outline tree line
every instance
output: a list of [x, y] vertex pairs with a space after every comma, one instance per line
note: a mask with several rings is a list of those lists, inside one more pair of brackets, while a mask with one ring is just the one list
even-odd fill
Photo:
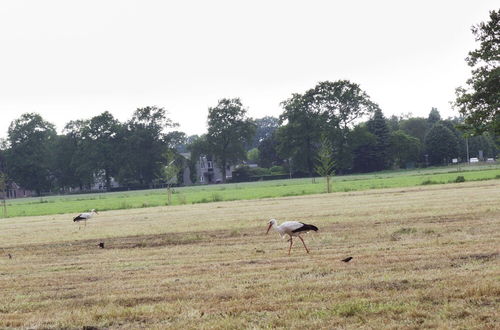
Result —
[[[169, 181], [167, 166], [182, 185], [183, 167], [192, 167], [192, 180], [196, 182], [195, 164], [200, 155], [210, 155], [221, 170], [225, 179], [228, 165], [237, 165], [254, 161], [261, 168], [280, 168], [282, 173], [290, 173], [294, 176], [316, 176], [325, 154], [323, 146], [328, 145], [327, 154], [336, 173], [356, 173], [398, 168], [449, 164], [452, 158], [466, 159], [468, 153], [476, 158], [481, 150], [485, 157], [496, 157], [498, 151], [494, 134], [488, 132], [468, 138], [457, 127], [463, 122], [457, 118], [442, 119], [437, 109], [433, 108], [426, 119], [409, 115], [385, 117], [380, 109], [358, 85], [345, 79], [333, 82], [322, 82], [302, 94], [294, 94], [282, 103], [283, 111], [279, 117], [249, 118], [246, 109], [240, 99], [221, 99], [215, 107], [209, 108], [207, 117], [208, 129], [206, 134], [199, 136], [189, 136], [175, 129], [179, 126], [169, 118], [166, 110], [160, 107], [152, 106], [137, 109], [126, 122], [120, 122], [108, 111], [92, 118], [71, 121], [64, 128], [62, 134], [58, 134], [54, 126], [35, 113], [27, 113], [10, 123], [8, 137], [0, 149], [2, 172], [24, 188], [34, 190], [38, 193], [67, 191], [71, 188], [88, 189], [94, 182], [101, 180], [106, 188], [110, 188], [112, 178], [124, 186], [147, 187]], [[183, 158], [181, 154], [187, 151], [191, 153], [190, 159]], [[249, 169], [242, 167], [235, 172]]]

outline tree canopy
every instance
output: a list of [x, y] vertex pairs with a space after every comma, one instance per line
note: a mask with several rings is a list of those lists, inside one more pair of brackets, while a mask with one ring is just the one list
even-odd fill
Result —
[[8, 138], [10, 145], [8, 152], [7, 163], [10, 177], [18, 183], [27, 189], [35, 190], [39, 194], [43, 191], [50, 189], [52, 183], [51, 179], [53, 166], [53, 146], [56, 136], [54, 125], [44, 120], [39, 114], [33, 113], [25, 113], [20, 118], [13, 121], [10, 125], [8, 131]]
[[244, 147], [251, 139], [255, 132], [255, 125], [246, 115], [247, 111], [243, 106], [239, 98], [232, 99], [220, 99], [216, 107], [209, 108], [207, 140], [210, 151], [216, 159], [221, 169], [223, 182], [226, 181], [227, 166], [233, 164], [238, 161], [246, 159], [246, 152]]
[[472, 27], [472, 32], [475, 37], [476, 42], [479, 42], [479, 47], [469, 53], [466, 59], [468, 65], [472, 67], [471, 78], [466, 81], [467, 87], [460, 87], [456, 89], [456, 95], [455, 106], [465, 118], [465, 123], [464, 128], [476, 134], [480, 134], [486, 131], [490, 131], [497, 135], [500, 135], [500, 69], [499, 65], [500, 61], [500, 10], [490, 12], [490, 20]]

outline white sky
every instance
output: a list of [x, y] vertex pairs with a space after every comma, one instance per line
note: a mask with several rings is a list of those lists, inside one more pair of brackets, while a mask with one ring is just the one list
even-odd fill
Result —
[[477, 47], [469, 27], [487, 19], [489, 10], [498, 9], [500, 2], [487, 0], [361, 1], [221, 0], [199, 1], [101, 0], [94, 1], [48, 0], [41, 1], [1, 0], [0, 5], [0, 137], [6, 137], [9, 123], [25, 112], [37, 112], [56, 125], [60, 132], [69, 120], [89, 118], [107, 110], [120, 120], [128, 120], [136, 108], [150, 105], [165, 106], [173, 120], [180, 123], [180, 129], [188, 134], [205, 133], [208, 107], [215, 106], [220, 98], [239, 96], [253, 118], [282, 113], [279, 103], [295, 92], [302, 93], [320, 81], [346, 79], [359, 84], [382, 109], [386, 116], [411, 112], [416, 116], [427, 116], [432, 107], [437, 107], [444, 118], [455, 114], [448, 103], [454, 99], [454, 90], [470, 76], [470, 69], [464, 61], [468, 51]]

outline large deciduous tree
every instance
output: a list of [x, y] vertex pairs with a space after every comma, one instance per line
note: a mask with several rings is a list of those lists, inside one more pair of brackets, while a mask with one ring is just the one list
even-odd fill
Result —
[[270, 116], [264, 116], [266, 117], [259, 118], [254, 120], [254, 124], [256, 125], [256, 131], [249, 149], [258, 148], [261, 142], [266, 139], [270, 138], [279, 127], [279, 118], [274, 117]]
[[85, 163], [87, 168], [91, 168], [96, 176], [102, 175], [105, 181], [105, 185], [108, 190], [111, 188], [111, 178], [115, 176], [121, 163], [120, 142], [119, 136], [122, 126], [120, 122], [114, 118], [112, 114], [106, 111], [101, 114], [92, 118], [88, 121], [83, 122], [86, 125], [82, 127], [82, 155], [78, 161]]
[[282, 158], [278, 156], [277, 146], [278, 148], [277, 131], [275, 133], [261, 141], [258, 148], [259, 152], [259, 157], [258, 162], [258, 166], [267, 168], [276, 165], [280, 165], [284, 162]]
[[33, 113], [25, 113], [19, 118], [13, 121], [10, 125], [8, 131], [8, 138], [10, 145], [10, 149], [7, 154], [7, 164], [10, 177], [20, 185], [27, 189], [35, 190], [39, 196], [42, 192], [50, 189], [53, 182], [53, 175], [51, 171], [53, 156], [53, 146], [56, 135], [54, 125], [44, 120], [39, 114]]
[[164, 173], [164, 167], [174, 155], [168, 151], [184, 139], [184, 135], [177, 132], [167, 132], [167, 130], [178, 125], [168, 118], [167, 112], [164, 108], [152, 106], [142, 108], [138, 108], [134, 113], [131, 120], [127, 123], [126, 128], [123, 133], [122, 152], [122, 165], [120, 171], [120, 180], [128, 183], [151, 184], [154, 180], [163, 178]]
[[428, 160], [431, 165], [439, 165], [449, 163], [451, 159], [457, 157], [459, 152], [458, 147], [458, 141], [456, 137], [451, 130], [440, 123], [436, 124], [430, 129], [425, 138], [425, 149], [428, 156]]
[[221, 170], [223, 182], [226, 181], [227, 166], [235, 163], [238, 161], [246, 159], [246, 152], [244, 146], [250, 142], [255, 132], [255, 125], [246, 115], [247, 111], [243, 106], [239, 98], [232, 99], [221, 99], [216, 107], [209, 108], [207, 140], [211, 152], [215, 158]]
[[470, 51], [466, 59], [467, 63], [472, 69], [472, 77], [467, 80], [467, 87], [461, 87], [457, 88], [455, 106], [465, 118], [465, 128], [477, 134], [487, 131], [491, 131], [500, 136], [500, 26], [500, 10], [494, 10], [490, 12], [490, 20], [472, 27], [472, 32], [480, 46], [477, 49]]
[[302, 94], [295, 94], [288, 100], [282, 103], [284, 111], [280, 117], [281, 123], [285, 125], [279, 129], [278, 133], [280, 143], [278, 148], [283, 156], [293, 156], [295, 168], [304, 169], [312, 176], [313, 166], [319, 144], [319, 138], [323, 135], [329, 138], [332, 145], [337, 167], [339, 171], [351, 169], [351, 155], [349, 154], [348, 135], [354, 124], [364, 116], [373, 113], [378, 107], [358, 85], [347, 80], [340, 80], [333, 82], [327, 81], [318, 83], [315, 87]]
[[328, 135], [332, 144], [337, 164], [342, 169], [350, 168], [351, 158], [348, 152], [348, 143], [347, 138], [350, 130], [356, 122], [365, 116], [372, 114], [378, 109], [378, 105], [371, 101], [367, 93], [360, 88], [358, 84], [353, 83], [348, 80], [339, 80], [334, 82], [326, 81], [318, 83], [314, 88], [306, 92], [305, 96], [308, 101], [310, 107], [314, 108], [314, 112], [320, 114], [324, 128], [325, 134]]
[[302, 171], [307, 172], [311, 178], [314, 172], [314, 162], [322, 129], [322, 121], [319, 114], [314, 108], [310, 106], [309, 101], [306, 97], [300, 94], [293, 94], [291, 98], [281, 103], [284, 109], [283, 113], [280, 116], [280, 122], [282, 126], [277, 130], [277, 138], [278, 144], [277, 149], [280, 156], [287, 159], [292, 158], [294, 167], [297, 171]]
[[59, 147], [56, 153], [60, 155], [57, 161], [57, 169], [61, 176], [60, 181], [62, 186], [68, 185], [72, 187], [78, 187], [82, 190], [90, 187], [94, 180], [94, 167], [86, 152], [86, 148], [87, 142], [84, 138], [85, 129], [89, 124], [89, 120], [74, 120], [67, 123], [63, 131], [64, 137], [59, 142]]

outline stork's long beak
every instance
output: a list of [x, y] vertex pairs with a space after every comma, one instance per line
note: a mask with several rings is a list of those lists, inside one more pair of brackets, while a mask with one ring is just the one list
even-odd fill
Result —
[[272, 227], [272, 224], [269, 224], [268, 228], [266, 232], [267, 235], [269, 231]]

